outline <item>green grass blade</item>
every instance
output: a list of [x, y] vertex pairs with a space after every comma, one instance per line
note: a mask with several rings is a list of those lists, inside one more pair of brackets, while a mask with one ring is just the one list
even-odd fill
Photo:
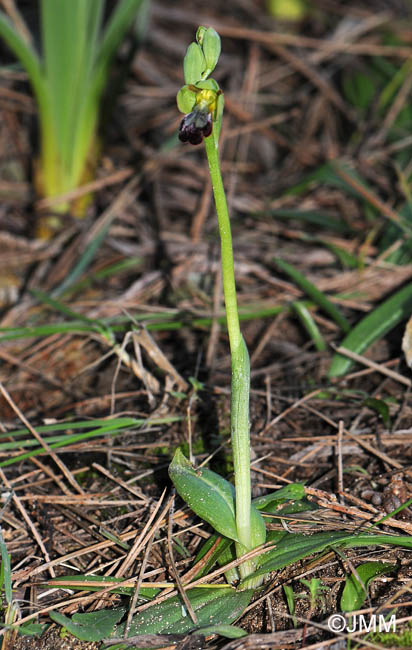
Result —
[[50, 119], [49, 102], [48, 92], [42, 70], [40, 60], [36, 52], [20, 35], [15, 29], [13, 24], [3, 11], [0, 11], [0, 36], [6, 43], [16, 56], [27, 72], [38, 102], [41, 114], [45, 120]]
[[90, 242], [80, 256], [74, 267], [70, 270], [62, 283], [52, 291], [52, 295], [56, 297], [62, 294], [65, 290], [69, 288], [76, 282], [91, 263], [97, 254], [108, 232], [112, 222], [116, 215], [114, 212], [112, 218], [108, 220], [106, 224]]
[[[412, 284], [408, 284], [392, 296], [366, 316], [354, 327], [340, 345], [349, 350], [358, 354], [362, 354], [373, 342], [381, 338], [403, 320], [409, 316], [412, 310]], [[351, 368], [353, 361], [339, 354], [335, 354], [332, 360], [328, 373], [329, 378], [342, 376]]]
[[91, 325], [96, 329], [100, 329], [102, 327], [102, 323], [96, 320], [91, 319], [73, 310], [54, 298], [53, 298], [41, 291], [34, 288], [31, 292], [39, 301], [45, 304], [58, 312], [70, 317]]
[[[109, 68], [114, 55], [142, 4], [143, 0], [119, 0], [115, 5], [107, 25], [102, 33], [90, 59], [93, 63], [93, 68], [90, 72], [81, 100], [81, 110], [78, 115], [76, 136], [72, 144], [73, 158], [72, 178], [75, 183], [83, 171], [80, 161], [85, 161], [90, 154], [90, 148], [92, 141], [88, 134], [94, 134], [96, 129], [99, 104], [102, 92], [107, 80]], [[83, 5], [85, 0], [79, 0]]]
[[78, 333], [88, 333], [95, 332], [96, 330], [95, 326], [91, 324], [89, 325], [82, 322], [74, 322], [67, 323], [59, 323], [48, 325], [43, 325], [20, 328], [0, 328], [0, 341], [11, 340], [21, 338], [28, 338], [49, 336], [55, 334]]
[[[129, 330], [132, 324], [129, 317], [118, 317], [100, 321], [90, 319], [73, 311], [80, 320], [43, 325], [37, 325], [13, 328], [13, 327], [0, 328], [0, 342], [14, 339], [40, 337], [61, 333], [87, 333], [99, 331], [122, 332]], [[179, 320], [178, 314], [165, 313], [141, 313], [133, 314], [133, 319], [144, 324], [149, 331], [160, 331], [177, 330], [186, 327], [205, 329], [209, 327], [215, 319], [210, 317]], [[240, 321], [254, 320], [276, 316], [283, 311], [284, 307], [276, 306], [268, 308], [251, 305], [243, 308], [239, 316]], [[222, 315], [215, 320], [224, 327], [226, 323], [226, 317]], [[51, 306], [53, 299], [48, 296], [48, 300]]]
[[105, 29], [100, 43], [98, 57], [97, 66], [98, 74], [103, 74], [110, 62], [117, 48], [124, 37], [125, 33], [130, 27], [132, 22], [143, 3], [143, 0], [120, 0], [114, 10]]
[[[130, 418], [126, 418], [110, 420], [102, 426], [89, 432], [70, 435], [66, 435], [56, 442], [49, 445], [51, 449], [55, 449], [69, 446], [93, 438], [99, 437], [116, 436], [125, 433], [125, 429], [136, 428], [140, 428], [145, 425], [147, 426], [165, 423], [170, 423], [176, 421], [180, 421], [182, 418], [178, 416], [170, 416], [172, 417], [154, 420], [135, 420]], [[0, 467], [4, 467], [26, 459], [46, 453], [43, 447], [38, 447], [37, 449], [27, 452], [1, 462]]]
[[326, 312], [346, 334], [350, 329], [350, 324], [337, 307], [314, 285], [304, 277], [305, 276], [288, 263], [276, 257], [275, 262], [280, 269], [292, 278], [297, 285], [325, 312]]
[[1, 562], [0, 591], [4, 589], [4, 593], [7, 604], [10, 605], [12, 604], [12, 590], [11, 569], [10, 558], [0, 527], [0, 542]]
[[294, 220], [303, 222], [317, 227], [336, 232], [340, 234], [348, 234], [354, 231], [341, 219], [333, 215], [323, 213], [320, 211], [311, 210], [285, 209], [277, 209], [253, 213], [258, 217], [260, 216], [265, 217], [270, 216], [276, 219]]
[[316, 349], [321, 352], [326, 350], [326, 344], [312, 315], [307, 307], [304, 302], [300, 301], [295, 301], [292, 303], [292, 307], [295, 311], [298, 317], [314, 344]]
[[352, 254], [347, 251], [343, 248], [333, 243], [321, 239], [317, 240], [332, 252], [337, 258], [342, 266], [342, 267], [352, 269], [359, 269], [362, 265], [362, 261]]
[[84, 111], [87, 106], [87, 97], [93, 84], [93, 68], [97, 53], [98, 42], [104, 7], [104, 3], [99, 0], [73, 0], [69, 3], [64, 0], [42, 0], [42, 33], [45, 73], [47, 79], [52, 109], [53, 128], [56, 134], [59, 158], [57, 162], [60, 167], [59, 191], [66, 191], [77, 184], [83, 171], [86, 160], [84, 155], [80, 160], [77, 152], [79, 139], [87, 156], [94, 134], [97, 117], [97, 105], [94, 112], [94, 123], [89, 122], [86, 129], [81, 127], [84, 122]]

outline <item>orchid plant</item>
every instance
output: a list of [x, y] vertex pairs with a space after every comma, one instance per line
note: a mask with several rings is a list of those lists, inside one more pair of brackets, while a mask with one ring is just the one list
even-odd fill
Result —
[[[221, 244], [221, 263], [227, 323], [232, 363], [232, 388], [231, 429], [235, 482], [235, 488], [223, 478], [207, 469], [195, 470], [178, 450], [169, 469], [170, 475], [178, 493], [200, 517], [207, 521], [220, 533], [235, 542], [238, 557], [265, 542], [266, 532], [263, 518], [251, 502], [249, 416], [250, 366], [247, 348], [240, 329], [236, 291], [232, 241], [229, 215], [219, 162], [219, 143], [224, 103], [223, 95], [216, 81], [210, 77], [218, 61], [221, 49], [220, 37], [214, 29], [201, 26], [197, 29], [196, 40], [188, 48], [184, 61], [184, 75], [186, 84], [180, 90], [177, 96], [178, 109], [185, 115], [181, 123], [179, 133], [180, 140], [196, 145], [204, 141], [216, 206]], [[240, 565], [239, 572], [243, 579], [255, 571], [256, 561], [250, 560]]]

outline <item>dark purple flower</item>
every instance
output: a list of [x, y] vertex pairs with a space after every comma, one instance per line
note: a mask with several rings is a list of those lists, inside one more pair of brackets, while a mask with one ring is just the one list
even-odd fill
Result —
[[212, 132], [212, 114], [207, 110], [195, 110], [183, 117], [179, 130], [179, 139], [183, 142], [189, 142], [194, 145], [200, 144], [203, 140], [203, 137], [208, 137]]

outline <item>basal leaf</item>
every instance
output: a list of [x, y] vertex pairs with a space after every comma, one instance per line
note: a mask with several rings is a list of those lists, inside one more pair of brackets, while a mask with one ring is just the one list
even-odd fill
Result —
[[50, 618], [54, 621], [67, 629], [72, 635], [81, 640], [88, 641], [100, 641], [113, 633], [117, 623], [124, 615], [126, 611], [125, 607], [120, 608], [100, 610], [94, 612], [79, 614], [74, 614], [71, 619], [60, 613], [55, 611], [49, 612]]
[[270, 531], [268, 535], [268, 541], [276, 541], [276, 548], [266, 553], [263, 557], [260, 567], [253, 575], [257, 576], [266, 574], [292, 564], [310, 555], [335, 547], [359, 547], [376, 545], [391, 545], [412, 548], [412, 536], [397, 536], [381, 534], [349, 534], [344, 532], [334, 531], [313, 534], [309, 536], [304, 534]]
[[201, 634], [207, 636], [214, 634], [233, 639], [243, 637], [248, 635], [243, 629], [233, 625], [212, 625], [200, 628], [196, 632], [197, 634]]
[[[215, 588], [202, 588], [196, 587], [186, 592], [197, 619], [197, 625], [195, 626], [180, 596], [176, 596], [170, 599], [146, 609], [134, 616], [129, 631], [129, 637], [138, 634], [146, 634], [173, 633], [178, 634], [185, 633], [199, 627], [213, 625], [229, 625], [241, 615], [249, 603], [253, 594], [252, 590], [237, 591], [231, 587]], [[124, 623], [116, 628], [116, 636], [121, 637], [124, 633]]]
[[291, 500], [300, 500], [304, 498], [305, 492], [303, 484], [290, 484], [272, 493], [257, 498], [253, 500], [253, 505], [259, 510], [268, 510], [272, 505], [277, 506]]
[[233, 485], [217, 474], [207, 469], [195, 470], [178, 448], [169, 467], [169, 475], [175, 486], [178, 493], [182, 498], [198, 516], [209, 523], [219, 533], [234, 540], [239, 541], [237, 533], [235, 517], [234, 500], [235, 491]]

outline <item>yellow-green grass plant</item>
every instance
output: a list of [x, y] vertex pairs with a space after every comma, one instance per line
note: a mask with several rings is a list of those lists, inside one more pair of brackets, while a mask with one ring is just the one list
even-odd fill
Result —
[[[40, 134], [40, 154], [34, 170], [36, 188], [40, 196], [49, 198], [64, 194], [80, 186], [92, 178], [99, 151], [99, 143], [97, 135], [99, 111], [103, 91], [107, 83], [110, 65], [118, 48], [146, 0], [118, 0], [109, 18], [105, 21], [105, 0], [42, 0], [39, 4], [41, 31], [41, 53], [37, 50], [28, 31], [19, 29], [4, 11], [0, 11], [0, 36], [16, 56], [26, 71], [37, 102]], [[70, 209], [77, 217], [83, 214], [88, 201], [83, 201], [70, 205], [66, 201], [53, 206], [53, 211], [63, 213]], [[52, 221], [48, 220], [38, 227], [37, 233], [40, 237], [49, 238]]]

